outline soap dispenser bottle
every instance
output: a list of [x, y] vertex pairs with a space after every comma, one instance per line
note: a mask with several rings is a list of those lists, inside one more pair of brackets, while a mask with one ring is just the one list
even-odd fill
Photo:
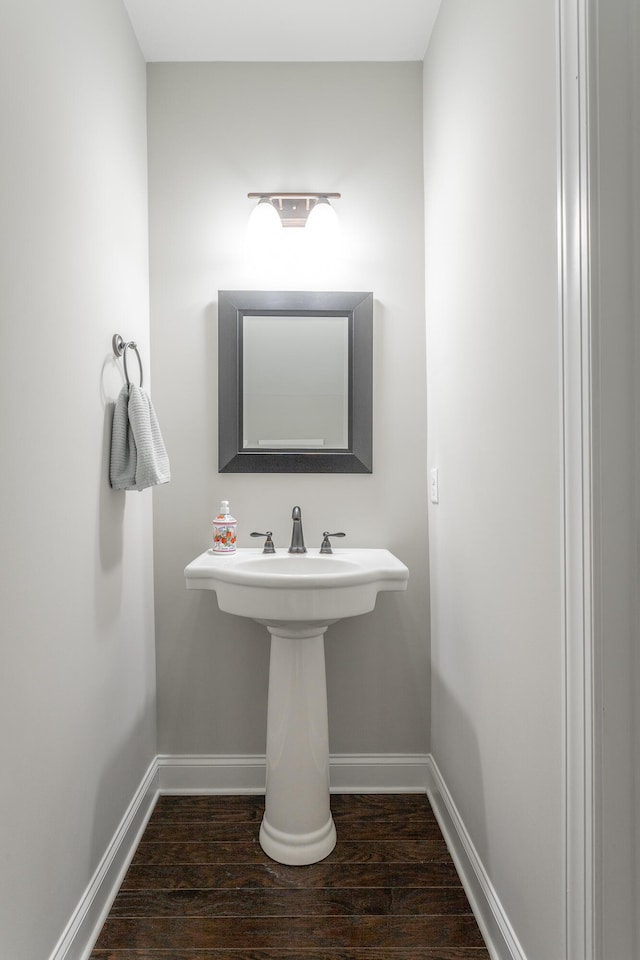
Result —
[[216, 554], [232, 554], [236, 552], [236, 530], [237, 522], [235, 518], [231, 516], [229, 508], [229, 501], [222, 499], [219, 512], [213, 522], [213, 544], [212, 551]]

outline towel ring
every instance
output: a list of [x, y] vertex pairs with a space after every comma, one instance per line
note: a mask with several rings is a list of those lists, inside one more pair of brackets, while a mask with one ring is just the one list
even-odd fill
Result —
[[124, 369], [127, 384], [130, 385], [131, 383], [128, 372], [127, 363], [127, 350], [131, 347], [134, 351], [138, 361], [140, 377], [140, 389], [143, 385], [143, 369], [140, 354], [137, 345], [135, 341], [124, 341], [122, 337], [118, 334], [114, 334], [112, 341], [113, 353], [118, 357], [123, 357]]

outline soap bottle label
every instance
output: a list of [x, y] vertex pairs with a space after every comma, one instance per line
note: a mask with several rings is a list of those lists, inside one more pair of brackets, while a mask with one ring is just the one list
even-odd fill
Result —
[[217, 517], [213, 522], [213, 553], [235, 553], [236, 549], [236, 521], [227, 516], [222, 515]]

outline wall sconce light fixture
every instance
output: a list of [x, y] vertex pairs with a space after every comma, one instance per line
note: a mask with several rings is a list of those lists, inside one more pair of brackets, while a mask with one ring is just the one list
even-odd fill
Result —
[[248, 194], [248, 199], [258, 199], [258, 203], [251, 215], [251, 220], [261, 220], [265, 223], [270, 222], [276, 223], [276, 219], [273, 215], [272, 210], [277, 214], [281, 227], [305, 227], [308, 220], [311, 225], [315, 219], [320, 219], [328, 216], [337, 219], [335, 212], [329, 202], [330, 199], [339, 199], [341, 195], [337, 193], [285, 193], [253, 192]]

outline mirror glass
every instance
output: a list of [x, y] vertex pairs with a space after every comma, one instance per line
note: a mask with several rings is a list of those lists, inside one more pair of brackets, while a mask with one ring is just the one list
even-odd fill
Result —
[[245, 316], [243, 326], [243, 368], [242, 373], [243, 395], [243, 448], [298, 449], [330, 448], [347, 450], [348, 446], [348, 401], [349, 333], [347, 317], [286, 316]]
[[372, 344], [373, 294], [356, 292], [218, 291], [218, 364], [219, 472], [321, 472], [370, 473], [372, 468]]

